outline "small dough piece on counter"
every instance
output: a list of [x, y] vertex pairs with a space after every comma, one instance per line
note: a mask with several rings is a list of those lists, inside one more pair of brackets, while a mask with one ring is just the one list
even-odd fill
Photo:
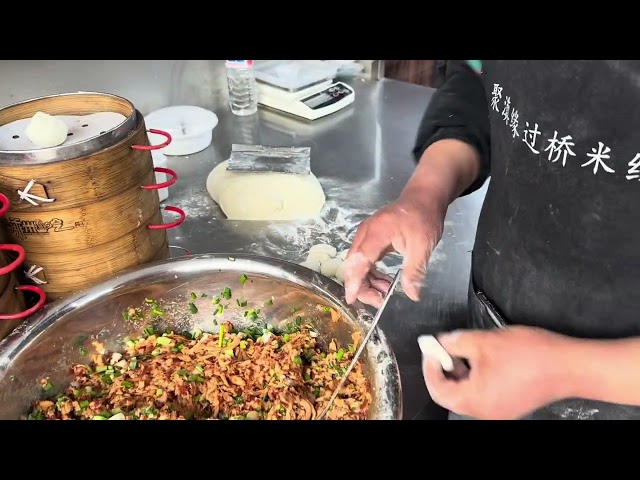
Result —
[[49, 148], [61, 145], [67, 140], [68, 128], [65, 122], [55, 117], [43, 112], [37, 112], [32, 118], [25, 130], [24, 134], [33, 144], [40, 148]]
[[318, 259], [308, 258], [307, 260], [301, 263], [300, 264], [300, 265], [320, 273], [321, 269], [321, 263]]
[[228, 160], [216, 166], [210, 173], [206, 181], [206, 187], [209, 194], [230, 220], [286, 221], [312, 218], [321, 212], [326, 200], [325, 194], [321, 185], [316, 176], [311, 173], [306, 175], [279, 173], [246, 173], [230, 172], [226, 170], [228, 164]]
[[344, 272], [343, 270], [344, 266], [344, 262], [342, 262], [339, 266], [335, 274], [336, 281], [337, 279], [341, 285], [342, 284], [344, 283]]
[[334, 277], [336, 274], [338, 269], [343, 262], [340, 258], [331, 258], [327, 260], [322, 262], [321, 263], [321, 268], [320, 272], [324, 275], [330, 278]]
[[387, 271], [387, 266], [381, 261], [379, 261], [375, 263], [376, 270], [377, 269], [383, 273], [386, 273]]
[[314, 251], [309, 251], [307, 259], [311, 259], [321, 261], [319, 262], [323, 263], [333, 258], [327, 253], [323, 251], [319, 251], [318, 250]]
[[309, 255], [316, 252], [323, 253], [332, 258], [336, 257], [336, 252], [337, 254], [336, 248], [328, 244], [316, 244], [311, 247], [309, 251]]

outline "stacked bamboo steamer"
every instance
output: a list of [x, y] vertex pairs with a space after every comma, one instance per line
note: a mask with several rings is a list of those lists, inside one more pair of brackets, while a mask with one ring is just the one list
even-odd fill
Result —
[[[45, 301], [45, 294], [40, 288], [33, 286], [20, 286], [17, 271], [24, 260], [25, 254], [24, 249], [18, 245], [6, 243], [7, 235], [0, 225], [0, 340], [2, 340], [26, 318], [44, 305]], [[32, 307], [27, 309], [23, 291], [30, 290], [38, 294], [38, 299]], [[0, 218], [4, 217], [10, 208], [10, 203], [4, 195], [0, 194]]]
[[[128, 100], [111, 94], [81, 92], [37, 98], [0, 109], [0, 190], [11, 202], [11, 211], [2, 219], [11, 241], [25, 249], [24, 271], [30, 281], [44, 290], [50, 302], [84, 289], [128, 268], [169, 257], [167, 229], [180, 225], [186, 216], [179, 208], [168, 206], [164, 209], [175, 213], [177, 218], [171, 223], [163, 224], [157, 189], [172, 186], [178, 178], [173, 170], [154, 168], [150, 150], [166, 147], [172, 141], [169, 134], [156, 130], [150, 131], [167, 137], [167, 141], [157, 146], [150, 146], [143, 117]], [[68, 139], [59, 147], [36, 149], [23, 137], [24, 128], [38, 111], [57, 116], [69, 126]], [[161, 172], [171, 177], [166, 183], [155, 184], [155, 172]]]

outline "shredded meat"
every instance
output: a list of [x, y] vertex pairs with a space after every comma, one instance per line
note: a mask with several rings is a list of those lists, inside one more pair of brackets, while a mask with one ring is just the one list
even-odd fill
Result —
[[[76, 379], [56, 398], [34, 401], [28, 419], [66, 420], [107, 419], [153, 419], [306, 420], [315, 419], [326, 405], [355, 352], [360, 337], [354, 337], [354, 344], [342, 349], [332, 340], [326, 353], [320, 350], [311, 327], [303, 326], [291, 333], [276, 334], [267, 331], [257, 338], [232, 330], [231, 324], [225, 322], [219, 334], [200, 333], [194, 338], [186, 334], [167, 333], [160, 335], [149, 331], [139, 339], [127, 341], [124, 352], [106, 352], [103, 345], [94, 341], [90, 365], [76, 364], [71, 368]], [[363, 420], [367, 418], [371, 401], [370, 386], [362, 371], [361, 365], [357, 364], [325, 418], [337, 420]], [[48, 379], [42, 379], [42, 387], [49, 387]]]

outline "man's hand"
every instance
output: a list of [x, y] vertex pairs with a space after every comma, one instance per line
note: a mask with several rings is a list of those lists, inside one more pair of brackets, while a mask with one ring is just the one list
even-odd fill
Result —
[[[347, 303], [352, 303], [357, 299], [364, 303], [378, 308], [382, 301], [382, 292], [386, 292], [390, 286], [388, 278], [378, 275], [373, 268], [375, 263], [387, 253], [394, 250], [404, 256], [402, 280], [402, 287], [407, 296], [415, 301], [419, 300], [420, 288], [424, 279], [428, 262], [431, 254], [442, 236], [446, 206], [432, 204], [411, 196], [404, 196], [397, 201], [384, 207], [360, 225], [344, 264], [345, 287]], [[426, 191], [422, 197], [428, 198]]]
[[450, 355], [466, 359], [470, 365], [469, 377], [458, 381], [445, 378], [440, 362], [429, 358], [424, 359], [423, 371], [426, 385], [433, 400], [443, 407], [458, 414], [479, 419], [517, 419], [549, 404], [567, 398], [567, 381], [563, 358], [570, 339], [541, 329], [515, 326], [505, 329], [486, 331], [458, 331], [442, 335], [437, 338]]

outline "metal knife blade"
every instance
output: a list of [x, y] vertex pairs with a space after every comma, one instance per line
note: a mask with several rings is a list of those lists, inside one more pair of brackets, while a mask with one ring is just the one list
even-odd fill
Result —
[[394, 278], [383, 300], [382, 304], [375, 315], [371, 325], [361, 343], [348, 367], [342, 376], [338, 385], [335, 389], [327, 404], [321, 413], [316, 419], [321, 421], [326, 415], [337, 397], [340, 390], [343, 386], [365, 348], [367, 343], [376, 327], [389, 300], [398, 285], [401, 275], [401, 269], [399, 269]]

